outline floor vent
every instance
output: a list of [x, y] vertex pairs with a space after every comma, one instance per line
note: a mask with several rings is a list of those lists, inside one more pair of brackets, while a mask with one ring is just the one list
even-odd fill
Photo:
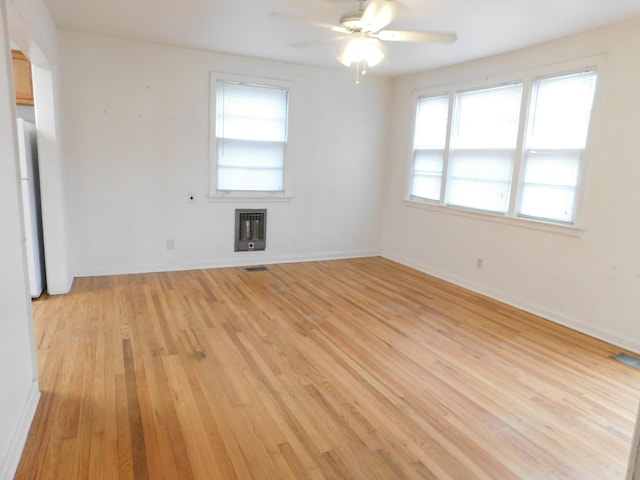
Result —
[[247, 267], [246, 270], [247, 272], [266, 271], [269, 269], [265, 266], [254, 266], [252, 267]]
[[640, 359], [626, 354], [621, 353], [612, 356], [613, 359], [628, 365], [637, 369], [640, 369]]

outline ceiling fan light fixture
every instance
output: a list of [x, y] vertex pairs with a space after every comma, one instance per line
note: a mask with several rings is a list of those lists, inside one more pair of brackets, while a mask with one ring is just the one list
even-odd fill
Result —
[[383, 60], [388, 52], [384, 42], [451, 43], [457, 41], [457, 35], [452, 32], [425, 31], [392, 30], [385, 28], [393, 22], [396, 0], [356, 0], [359, 5], [358, 11], [349, 11], [341, 16], [338, 25], [329, 25], [313, 21], [305, 22], [312, 25], [321, 26], [341, 35], [337, 35], [325, 40], [316, 40], [309, 42], [302, 42], [293, 46], [304, 46], [320, 44], [330, 41], [343, 40], [348, 40], [337, 57], [338, 61], [347, 67], [356, 66], [357, 79], [362, 75], [366, 74], [367, 68], [375, 66]]
[[354, 63], [366, 62], [367, 66], [372, 67], [378, 64], [385, 56], [376, 39], [365, 37], [355, 37], [350, 39], [346, 45], [337, 57], [338, 61], [349, 68]]

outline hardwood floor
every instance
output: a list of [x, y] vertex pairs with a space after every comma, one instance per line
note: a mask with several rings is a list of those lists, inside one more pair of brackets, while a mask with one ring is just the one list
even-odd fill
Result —
[[42, 397], [16, 477], [20, 479], [420, 479], [624, 479], [640, 392], [640, 371], [607, 358], [620, 349], [380, 258], [268, 266], [268, 271], [248, 272], [242, 268], [76, 279], [72, 294], [34, 301], [34, 317]]

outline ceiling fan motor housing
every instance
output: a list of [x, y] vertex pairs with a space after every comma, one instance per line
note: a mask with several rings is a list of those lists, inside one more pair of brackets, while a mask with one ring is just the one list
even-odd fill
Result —
[[340, 17], [340, 24], [345, 28], [351, 31], [367, 31], [366, 26], [362, 21], [363, 11], [359, 10], [357, 11], [349, 12], [345, 14]]

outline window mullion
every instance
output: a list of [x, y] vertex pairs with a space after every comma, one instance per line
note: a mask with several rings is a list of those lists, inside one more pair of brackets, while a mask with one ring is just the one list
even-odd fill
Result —
[[457, 97], [455, 93], [450, 93], [448, 97], [449, 98], [448, 113], [446, 136], [445, 144], [443, 154], [443, 159], [440, 198], [439, 203], [444, 206], [445, 203], [448, 184], [449, 157], [451, 146], [451, 138], [454, 114], [457, 115], [455, 106]]
[[522, 166], [524, 155], [524, 147], [526, 139], [526, 134], [528, 126], [528, 116], [530, 105], [530, 100], [533, 87], [533, 83], [530, 79], [523, 82], [523, 88], [520, 111], [517, 143], [515, 151], [513, 169], [510, 190], [510, 198], [507, 215], [514, 216], [520, 201], [521, 186], [523, 170]]
[[407, 195], [409, 199], [414, 198], [414, 185], [416, 153], [415, 143], [416, 141], [416, 130], [418, 122], [418, 111], [419, 107], [420, 97], [416, 96], [414, 99], [414, 105], [416, 106], [414, 115], [412, 128], [413, 134], [411, 147], [410, 160], [408, 168], [409, 176], [408, 174]]

